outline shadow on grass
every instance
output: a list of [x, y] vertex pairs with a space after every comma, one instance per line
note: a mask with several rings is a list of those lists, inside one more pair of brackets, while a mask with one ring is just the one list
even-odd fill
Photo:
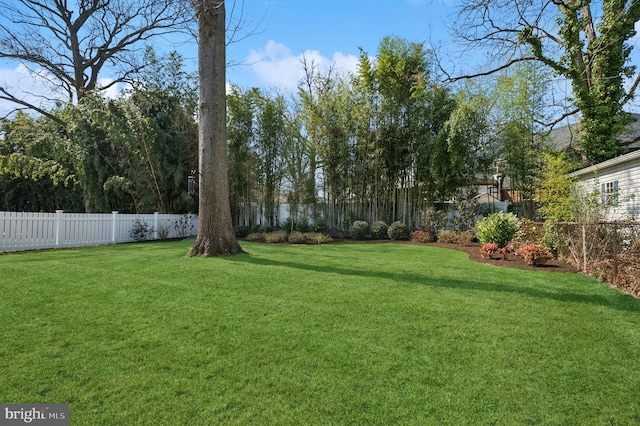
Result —
[[622, 293], [610, 297], [562, 292], [558, 293], [530, 287], [496, 283], [483, 283], [476, 281], [446, 278], [442, 277], [431, 279], [418, 274], [406, 273], [391, 273], [380, 271], [373, 272], [359, 269], [350, 269], [331, 266], [323, 266], [254, 257], [249, 255], [240, 255], [230, 258], [222, 258], [229, 261], [259, 265], [292, 268], [320, 274], [334, 274], [358, 277], [368, 277], [380, 279], [386, 279], [398, 282], [444, 288], [461, 289], [475, 291], [515, 293], [537, 298], [555, 300], [555, 301], [596, 305], [623, 311], [640, 312], [640, 306], [632, 297]]

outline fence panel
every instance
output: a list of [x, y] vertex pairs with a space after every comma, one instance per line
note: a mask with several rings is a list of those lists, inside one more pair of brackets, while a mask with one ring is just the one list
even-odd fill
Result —
[[145, 224], [150, 231], [145, 235], [145, 239], [183, 238], [197, 233], [198, 225], [198, 217], [194, 215], [146, 214], [142, 215], [113, 213], [101, 214], [66, 213], [59, 211], [52, 213], [22, 212], [8, 212], [0, 211], [0, 250], [22, 250], [120, 243], [135, 241], [131, 231], [138, 224]]

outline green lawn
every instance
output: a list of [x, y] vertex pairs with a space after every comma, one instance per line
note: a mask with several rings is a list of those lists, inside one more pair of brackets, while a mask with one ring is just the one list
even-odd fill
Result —
[[334, 244], [318, 246], [282, 246], [242, 243], [253, 254], [226, 258], [186, 258], [189, 242], [164, 242], [0, 255], [0, 403], [70, 403], [71, 425], [357, 424], [474, 425], [490, 424], [615, 425], [640, 424], [640, 301], [581, 275], [510, 269], [468, 262], [465, 253], [431, 247], [385, 244]]

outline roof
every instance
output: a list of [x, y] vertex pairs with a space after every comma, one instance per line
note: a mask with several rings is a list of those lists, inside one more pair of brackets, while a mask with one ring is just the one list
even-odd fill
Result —
[[[573, 147], [579, 141], [580, 135], [580, 122], [552, 129], [547, 135], [547, 140], [550, 146], [558, 151], [562, 151]], [[626, 126], [625, 130], [617, 136], [620, 141], [620, 145], [626, 147], [630, 150], [635, 150], [640, 149], [640, 114], [630, 113], [631, 122]]]
[[575, 171], [569, 175], [573, 177], [578, 177], [594, 173], [594, 174], [601, 170], [609, 168], [639, 159], [640, 159], [640, 150], [637, 150], [608, 160], [585, 168]]

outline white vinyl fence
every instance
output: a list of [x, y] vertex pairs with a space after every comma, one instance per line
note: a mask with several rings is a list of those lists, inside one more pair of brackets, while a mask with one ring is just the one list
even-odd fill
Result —
[[[148, 240], [185, 237], [197, 234], [198, 220], [197, 215], [155, 214], [121, 214], [117, 212], [102, 214], [65, 213], [61, 210], [53, 213], [12, 212], [0, 211], [0, 250], [23, 250], [49, 248], [122, 243], [144, 239]], [[139, 230], [135, 239], [132, 231]]]

